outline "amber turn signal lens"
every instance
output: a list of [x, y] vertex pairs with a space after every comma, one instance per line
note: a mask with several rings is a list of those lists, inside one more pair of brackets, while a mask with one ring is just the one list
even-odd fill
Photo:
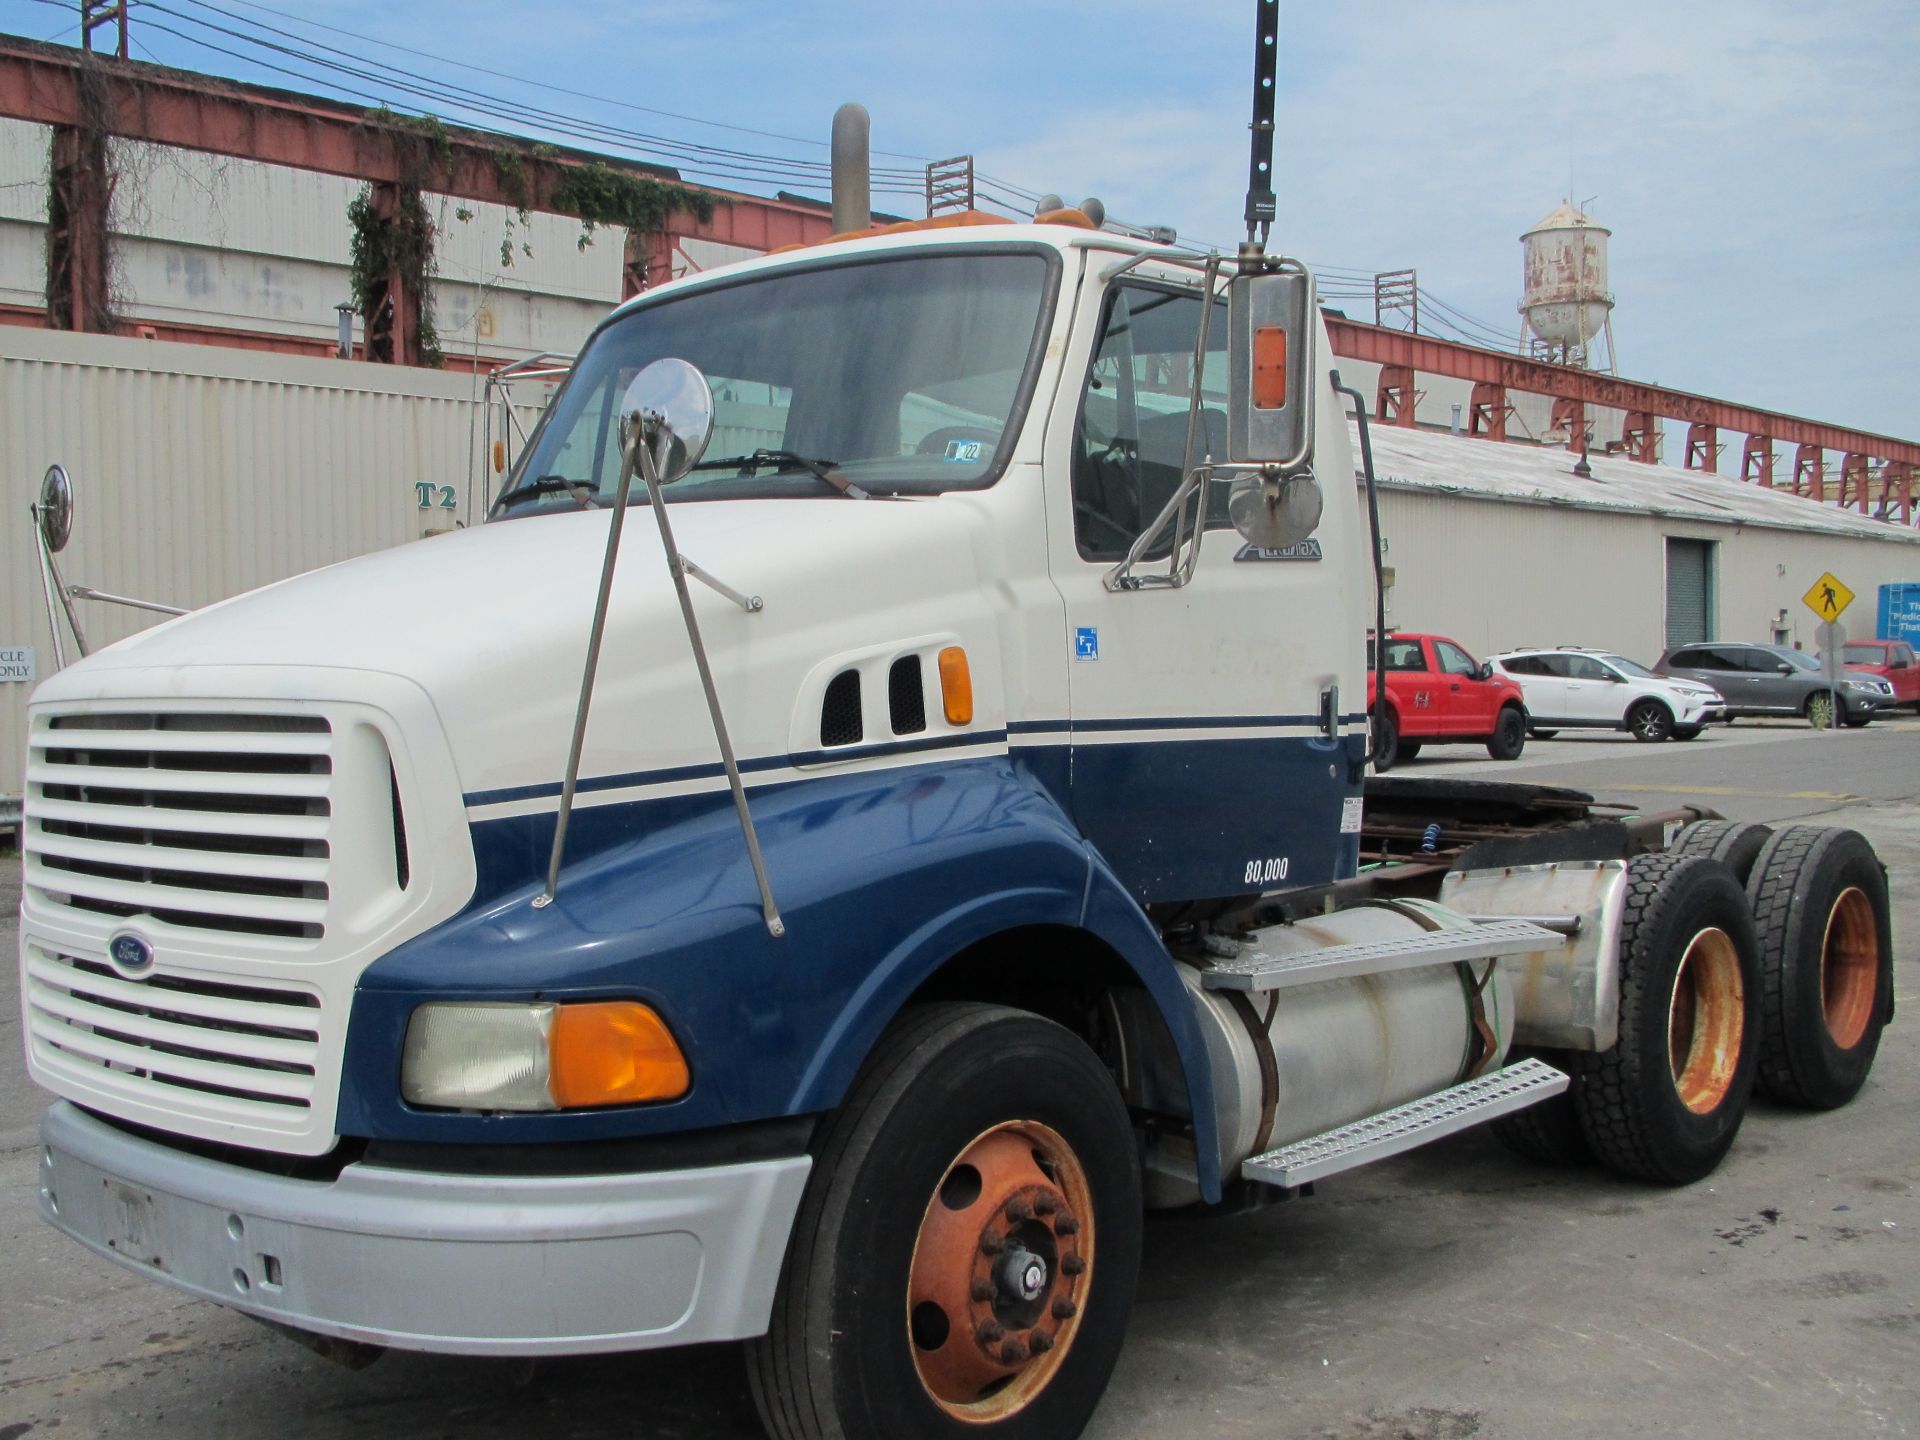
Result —
[[959, 647], [947, 647], [938, 654], [938, 668], [940, 676], [945, 717], [949, 724], [960, 726], [971, 724], [974, 711], [970, 672], [965, 651]]
[[1287, 401], [1287, 337], [1285, 329], [1264, 326], [1254, 331], [1252, 343], [1253, 373], [1253, 406], [1268, 409], [1283, 408]]
[[664, 1021], [650, 1008], [634, 1001], [561, 1004], [555, 1010], [549, 1038], [549, 1088], [555, 1103], [562, 1109], [674, 1099], [687, 1092], [690, 1077], [687, 1063]]
[[497, 473], [503, 473], [506, 467], [506, 450], [504, 440], [495, 440], [492, 445], [492, 468]]

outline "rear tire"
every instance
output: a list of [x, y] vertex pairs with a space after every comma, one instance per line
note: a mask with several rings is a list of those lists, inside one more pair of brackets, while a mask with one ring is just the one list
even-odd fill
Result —
[[1524, 749], [1527, 738], [1527, 727], [1524, 713], [1516, 706], [1508, 705], [1499, 712], [1494, 732], [1487, 742], [1488, 753], [1494, 760], [1509, 761], [1519, 758]]
[[1625, 717], [1626, 727], [1637, 741], [1656, 743], [1664, 742], [1671, 737], [1674, 728], [1671, 712], [1656, 700], [1643, 700], [1634, 706]]
[[1714, 1171], [1730, 1146], [1744, 1116], [1757, 1062], [1756, 941], [1745, 894], [1725, 864], [1700, 857], [1658, 853], [1632, 860], [1619, 944], [1620, 992], [1618, 1039], [1606, 1052], [1578, 1055], [1571, 1093], [1585, 1139], [1601, 1162], [1623, 1174], [1666, 1184], [1689, 1184]]
[[1845, 1104], [1859, 1092], [1872, 1068], [1882, 1030], [1893, 1012], [1891, 929], [1885, 873], [1868, 842], [1853, 830], [1792, 825], [1777, 832], [1758, 858], [1746, 886], [1760, 942], [1760, 1080], [1769, 1095], [1782, 1102], [1826, 1110]]
[[1396, 762], [1415, 759], [1421, 752], [1423, 742], [1413, 740], [1397, 739]]
[[1696, 822], [1682, 829], [1667, 853], [1709, 858], [1726, 864], [1744, 887], [1753, 873], [1756, 858], [1774, 833], [1771, 827], [1759, 824], [1714, 820]]
[[906, 1435], [984, 1440], [1039, 1440], [1077, 1436], [1093, 1413], [1117, 1359], [1137, 1278], [1142, 1229], [1140, 1178], [1132, 1123], [1116, 1087], [1096, 1055], [1070, 1031], [1032, 1014], [995, 1006], [953, 1003], [910, 1008], [882, 1039], [840, 1109], [829, 1115], [814, 1146], [815, 1164], [789, 1244], [767, 1335], [748, 1344], [749, 1377], [756, 1408], [774, 1440], [881, 1440]]

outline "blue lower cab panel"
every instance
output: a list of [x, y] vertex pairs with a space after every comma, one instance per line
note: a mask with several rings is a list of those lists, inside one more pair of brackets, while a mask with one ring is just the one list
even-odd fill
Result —
[[1209, 899], [1277, 889], [1323, 885], [1357, 873], [1359, 834], [1342, 834], [1343, 804], [1359, 797], [1368, 743], [1362, 734], [1332, 738], [1209, 739], [1078, 745], [1071, 750], [1071, 813], [1083, 835], [1105, 858], [1130, 893], [1143, 903]]

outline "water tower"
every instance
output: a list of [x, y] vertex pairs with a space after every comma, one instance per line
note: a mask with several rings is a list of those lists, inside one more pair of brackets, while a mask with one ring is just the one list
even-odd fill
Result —
[[[1563, 203], [1521, 237], [1524, 248], [1524, 295], [1518, 306], [1523, 322], [1520, 346], [1554, 362], [1612, 372], [1616, 367], [1610, 316], [1614, 301], [1608, 289], [1607, 242], [1610, 232], [1570, 203]], [[1597, 340], [1605, 338], [1605, 364], [1599, 363]]]

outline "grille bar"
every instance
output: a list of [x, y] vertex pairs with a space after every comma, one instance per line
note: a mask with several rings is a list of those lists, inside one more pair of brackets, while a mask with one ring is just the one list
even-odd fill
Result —
[[71, 1055], [108, 1067], [134, 1072], [129, 1078], [149, 1078], [158, 1082], [212, 1087], [219, 1093], [242, 1093], [263, 1099], [308, 1105], [314, 1086], [314, 1077], [196, 1059], [165, 1052], [146, 1045], [110, 1038], [57, 1019], [36, 1032], [36, 1038]]
[[26, 777], [29, 784], [68, 786], [83, 790], [106, 789], [139, 793], [152, 792], [245, 797], [301, 797], [324, 800], [331, 791], [331, 775], [323, 774], [252, 773], [236, 771], [197, 771], [185, 769], [139, 769], [92, 765], [29, 763]]
[[[30, 950], [26, 969], [30, 980], [124, 1005], [148, 1006], [201, 1020], [209, 1029], [220, 1029], [223, 1023], [315, 1034], [317, 1003], [307, 1005], [234, 999], [209, 986], [191, 987], [172, 980], [140, 983], [123, 980], [99, 967], [57, 962], [42, 952]], [[288, 1001], [313, 998], [288, 993]]]
[[294, 857], [240, 853], [223, 850], [179, 849], [151, 843], [97, 840], [50, 833], [42, 825], [34, 830], [31, 847], [36, 854], [109, 865], [201, 873], [212, 876], [240, 875], [272, 880], [325, 884], [329, 861], [323, 857]]
[[32, 980], [28, 987], [28, 1004], [65, 1021], [120, 1040], [162, 1048], [171, 1047], [175, 1056], [185, 1052], [218, 1063], [256, 1063], [259, 1068], [283, 1069], [290, 1074], [302, 1071], [311, 1077], [316, 1046], [314, 1041], [257, 1034], [231, 1026], [211, 1029], [168, 1019], [150, 1007], [127, 1005], [104, 1005]]
[[327, 733], [289, 734], [251, 731], [210, 733], [206, 731], [96, 730], [62, 728], [56, 733], [50, 733], [44, 743], [45, 748], [63, 750], [149, 752], [176, 754], [218, 753], [279, 756], [325, 757], [330, 754], [331, 736]]
[[29, 850], [25, 867], [25, 882], [41, 890], [133, 908], [126, 913], [155, 913], [159, 910], [195, 912], [239, 919], [257, 919], [295, 925], [319, 925], [327, 909], [326, 899], [243, 894], [107, 877], [48, 866]]
[[36, 819], [84, 824], [96, 824], [223, 836], [322, 841], [328, 834], [330, 820], [324, 815], [278, 815], [255, 811], [240, 812], [175, 809], [152, 805], [104, 805], [97, 802], [72, 801], [35, 797], [31, 803], [31, 813]]

